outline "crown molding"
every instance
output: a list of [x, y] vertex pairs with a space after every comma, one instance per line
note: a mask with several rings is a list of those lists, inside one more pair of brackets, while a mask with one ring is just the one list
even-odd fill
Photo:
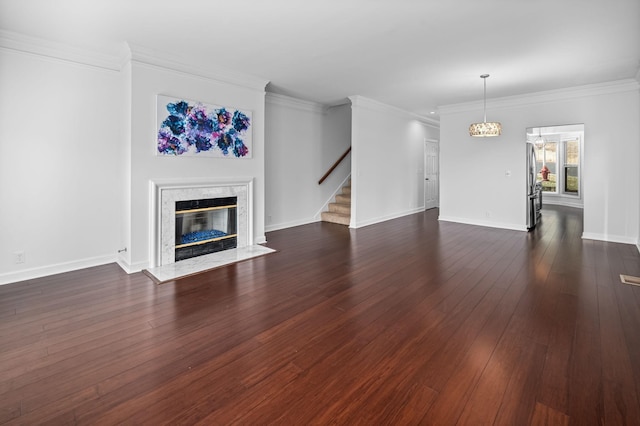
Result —
[[337, 101], [327, 104], [326, 107], [330, 109], [331, 108], [338, 107], [342, 106], [347, 105], [351, 106], [351, 100], [348, 98], [342, 98], [344, 99], [340, 99]]
[[[491, 99], [487, 99], [487, 109], [512, 108], [553, 102], [571, 100], [586, 97], [628, 92], [640, 90], [640, 82], [635, 79], [626, 79], [602, 83], [538, 92]], [[446, 105], [437, 108], [440, 115], [453, 113], [473, 111], [483, 108], [483, 101], [476, 101], [472, 102]]]
[[327, 107], [324, 105], [316, 102], [304, 100], [280, 94], [270, 92], [266, 92], [266, 102], [272, 104], [286, 107], [294, 109], [306, 111], [323, 114], [327, 113]]
[[264, 92], [267, 84], [269, 80], [251, 75], [233, 71], [223, 67], [211, 64], [207, 64], [203, 65], [194, 63], [187, 58], [172, 55], [162, 52], [127, 42], [129, 53], [128, 60], [135, 62], [158, 67], [231, 84]]
[[92, 50], [36, 37], [29, 36], [5, 30], [0, 30], [0, 48], [95, 67], [113, 71], [120, 71], [129, 62], [137, 62], [216, 80], [264, 92], [268, 80], [230, 70], [209, 64], [200, 67], [186, 59], [171, 57], [163, 52], [158, 52], [129, 43], [123, 42], [119, 54], [110, 55], [96, 50]]
[[379, 112], [391, 113], [413, 119], [418, 121], [425, 125], [438, 129], [439, 129], [440, 125], [439, 121], [404, 110], [400, 108], [358, 95], [348, 97], [353, 107], [363, 108]]
[[440, 124], [439, 120], [431, 119], [433, 118], [423, 116], [416, 114], [412, 114], [414, 118], [423, 124], [433, 128], [438, 129], [440, 128]]
[[111, 55], [100, 52], [49, 40], [25, 35], [5, 30], [0, 30], [0, 47], [5, 49], [42, 56], [75, 63], [85, 65], [116, 71], [120, 71], [121, 59], [116, 55]]

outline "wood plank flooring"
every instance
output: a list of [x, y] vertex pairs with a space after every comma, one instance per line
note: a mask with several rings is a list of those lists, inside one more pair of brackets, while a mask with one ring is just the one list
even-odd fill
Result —
[[328, 223], [318, 223], [268, 233], [268, 245], [279, 252], [158, 286], [141, 273], [128, 275], [112, 264], [0, 287], [0, 424], [197, 424], [216, 425], [293, 424], [558, 425], [640, 424], [640, 288], [620, 283], [619, 274], [640, 276], [640, 256], [635, 246], [583, 240], [581, 210], [545, 206], [542, 225], [528, 233], [438, 222], [436, 209], [356, 230]]

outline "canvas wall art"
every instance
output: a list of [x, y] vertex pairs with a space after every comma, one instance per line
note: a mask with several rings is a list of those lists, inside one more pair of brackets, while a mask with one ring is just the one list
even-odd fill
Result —
[[251, 113], [247, 111], [161, 95], [157, 95], [157, 118], [158, 122], [157, 143], [157, 154], [173, 156], [204, 156], [226, 158], [251, 158], [252, 152], [252, 144]]

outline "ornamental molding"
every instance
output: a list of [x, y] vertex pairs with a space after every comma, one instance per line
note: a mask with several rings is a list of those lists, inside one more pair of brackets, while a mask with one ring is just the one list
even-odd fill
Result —
[[320, 103], [300, 99], [280, 94], [270, 92], [266, 92], [266, 102], [270, 104], [282, 106], [289, 108], [316, 113], [323, 114], [327, 112], [328, 107]]
[[117, 54], [110, 54], [94, 49], [76, 46], [4, 30], [0, 30], [0, 49], [30, 54], [67, 62], [99, 68], [112, 71], [121, 71], [128, 63], [135, 62], [218, 81], [264, 92], [268, 80], [255, 76], [234, 71], [209, 63], [197, 63], [188, 57], [173, 56], [152, 49], [122, 41]]
[[79, 64], [91, 66], [113, 71], [120, 71], [123, 59], [121, 55], [111, 55], [97, 51], [70, 45], [41, 38], [29, 36], [5, 30], [0, 30], [0, 48], [30, 54], [51, 58]]
[[400, 108], [358, 95], [348, 97], [351, 102], [352, 108], [354, 107], [361, 108], [384, 113], [391, 113], [402, 117], [416, 120], [427, 126], [437, 129], [439, 129], [440, 125], [439, 121], [404, 110]]
[[209, 63], [196, 63], [190, 58], [186, 56], [171, 55], [152, 49], [132, 43], [126, 43], [128, 48], [128, 54], [125, 63], [130, 61], [136, 63], [144, 64], [204, 78], [213, 80], [259, 91], [264, 93], [266, 85], [268, 84], [269, 80], [235, 71], [216, 65]]
[[[495, 109], [521, 107], [525, 106], [577, 99], [587, 97], [637, 91], [640, 89], [640, 83], [635, 79], [626, 79], [614, 81], [539, 92], [511, 96], [487, 100], [487, 109]], [[474, 102], [462, 103], [442, 106], [438, 107], [438, 111], [441, 116], [454, 113], [474, 111], [482, 109], [483, 101], [476, 101]]]

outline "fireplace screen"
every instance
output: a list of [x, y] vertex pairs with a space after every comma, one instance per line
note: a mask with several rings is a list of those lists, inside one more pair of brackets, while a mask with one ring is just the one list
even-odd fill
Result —
[[176, 210], [175, 261], [181, 260], [237, 247], [237, 197], [225, 197], [219, 198], [183, 201], [176, 202]]

